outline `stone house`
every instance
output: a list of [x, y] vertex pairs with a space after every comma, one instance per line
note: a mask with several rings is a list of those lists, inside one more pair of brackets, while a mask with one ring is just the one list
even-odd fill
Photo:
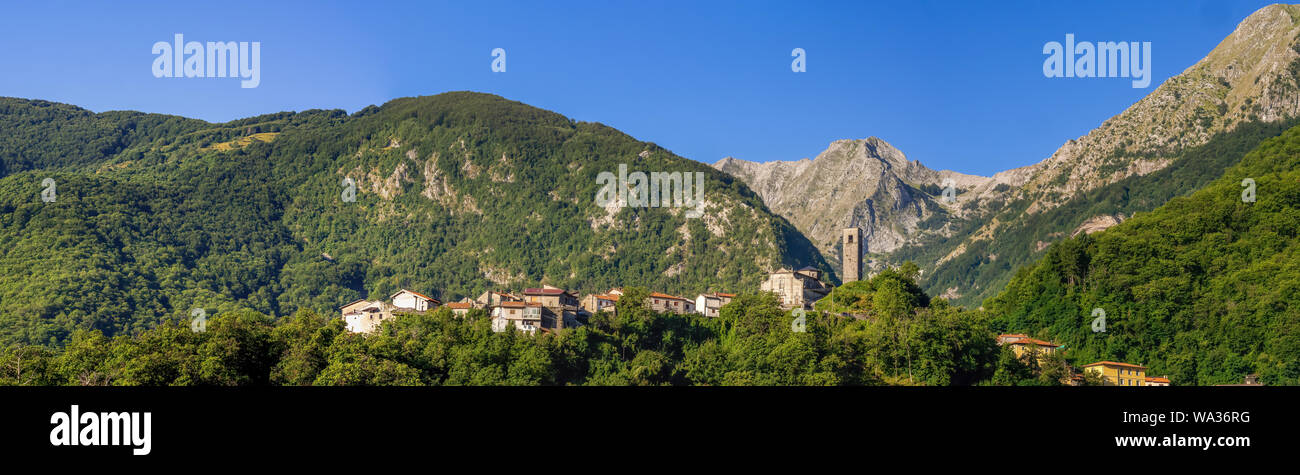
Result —
[[814, 302], [828, 295], [832, 287], [821, 281], [821, 271], [812, 267], [805, 267], [798, 270], [782, 269], [771, 273], [768, 279], [761, 284], [760, 289], [762, 291], [775, 293], [780, 299], [782, 307], [786, 309], [800, 308], [811, 309]]
[[601, 311], [612, 314], [616, 314], [616, 305], [620, 295], [612, 294], [590, 294], [582, 299], [580, 308], [590, 314], [594, 314]]
[[695, 302], [689, 299], [684, 298], [662, 293], [652, 292], [646, 299], [646, 303], [652, 311], [663, 313], [668, 313], [668, 312], [680, 314], [695, 313]]
[[557, 287], [547, 285], [540, 288], [528, 288], [523, 291], [525, 303], [537, 303], [542, 306], [542, 328], [560, 329], [577, 326], [579, 323], [577, 318], [580, 304], [577, 294]]

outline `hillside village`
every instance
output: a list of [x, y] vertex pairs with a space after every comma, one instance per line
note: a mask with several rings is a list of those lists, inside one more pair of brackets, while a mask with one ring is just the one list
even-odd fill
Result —
[[[494, 332], [517, 331], [529, 334], [546, 333], [585, 325], [590, 317], [601, 312], [616, 315], [616, 305], [625, 293], [620, 287], [579, 297], [577, 292], [549, 285], [536, 288], [526, 288], [519, 292], [487, 290], [477, 297], [447, 303], [423, 293], [402, 289], [389, 296], [387, 301], [361, 299], [343, 305], [340, 310], [348, 331], [356, 333], [374, 333], [383, 322], [403, 314], [429, 312], [445, 306], [457, 317], [465, 317], [471, 310], [480, 309], [488, 314]], [[811, 266], [794, 270], [782, 268], [771, 272], [758, 290], [775, 294], [784, 310], [812, 310], [814, 303], [830, 294], [834, 286], [822, 280], [822, 271]], [[1146, 366], [1122, 362], [1100, 361], [1077, 368], [1065, 364], [1066, 375], [1061, 381], [1064, 385], [1083, 386], [1091, 376], [1093, 383], [1108, 386], [1170, 386], [1170, 378], [1148, 376]], [[708, 318], [719, 317], [721, 309], [737, 296], [731, 293], [700, 293], [693, 299], [652, 291], [643, 300], [647, 308], [657, 313], [696, 314]], [[1001, 334], [996, 337], [996, 345], [1009, 347], [1017, 358], [1032, 359], [1045, 367], [1049, 356], [1065, 351], [1063, 346], [1021, 334]], [[852, 227], [842, 232], [843, 248], [849, 252], [843, 261], [845, 282], [857, 281], [862, 274], [861, 256], [864, 251], [860, 231]], [[1242, 386], [1259, 386], [1258, 381], [1248, 377]], [[861, 316], [844, 314], [857, 319]]]
[[[589, 317], [599, 312], [616, 313], [616, 304], [625, 293], [619, 287], [602, 294], [589, 294], [579, 299], [579, 293], [548, 285], [537, 288], [527, 288], [517, 293], [487, 290], [476, 298], [443, 304], [439, 299], [404, 288], [390, 296], [387, 300], [357, 300], [341, 307], [342, 317], [349, 331], [359, 333], [372, 333], [385, 321], [403, 313], [424, 313], [445, 305], [455, 316], [465, 316], [471, 309], [482, 309], [491, 317], [493, 330], [499, 332], [511, 329], [527, 333], [547, 332], [584, 325]], [[736, 294], [724, 293], [700, 293], [694, 300], [664, 293], [652, 292], [645, 299], [646, 306], [657, 313], [697, 314], [707, 317], [718, 317], [720, 309], [734, 298]]]

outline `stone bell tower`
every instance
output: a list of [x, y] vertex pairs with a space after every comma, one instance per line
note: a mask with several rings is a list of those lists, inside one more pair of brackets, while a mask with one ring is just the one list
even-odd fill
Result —
[[842, 247], [842, 281], [846, 283], [860, 280], [862, 275], [862, 264], [861, 260], [865, 250], [865, 246], [862, 241], [862, 231], [857, 226], [843, 229], [841, 241]]

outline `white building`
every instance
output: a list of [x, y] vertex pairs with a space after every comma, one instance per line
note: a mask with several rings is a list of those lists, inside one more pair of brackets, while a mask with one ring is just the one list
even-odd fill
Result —
[[730, 302], [735, 296], [734, 294], [720, 293], [699, 294], [695, 301], [695, 311], [707, 317], [716, 317], [720, 316], [720, 308]]
[[526, 333], [535, 333], [542, 325], [542, 315], [543, 305], [539, 303], [506, 301], [497, 306], [492, 308], [491, 317], [493, 332], [503, 332], [512, 327]]
[[341, 309], [346, 328], [349, 332], [364, 333], [370, 333], [377, 329], [383, 321], [393, 318], [392, 308], [388, 305], [381, 301], [368, 301], [363, 299], [355, 301], [343, 306]]
[[440, 301], [434, 298], [412, 291], [403, 289], [390, 296], [390, 300], [393, 306], [398, 309], [420, 311], [426, 311], [441, 305]]

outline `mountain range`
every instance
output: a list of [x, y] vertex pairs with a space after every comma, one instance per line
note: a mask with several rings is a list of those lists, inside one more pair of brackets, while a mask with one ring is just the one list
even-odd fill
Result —
[[[1221, 175], [1240, 155], [1295, 124], [1300, 112], [1300, 5], [1271, 5], [1252, 14], [1203, 59], [1162, 84], [1144, 98], [1084, 136], [1067, 142], [1048, 158], [1036, 164], [983, 177], [929, 169], [878, 138], [836, 141], [813, 159], [756, 163], [727, 156], [712, 166], [749, 184], [773, 210], [787, 218], [834, 263], [840, 262], [840, 229], [855, 225], [864, 232], [871, 271], [912, 261], [921, 267], [921, 282], [928, 293], [975, 306], [1002, 289], [1016, 269], [1040, 258], [1051, 243], [1083, 233], [1097, 232], [1204, 186]], [[941, 199], [946, 179], [956, 186], [955, 201]]]

